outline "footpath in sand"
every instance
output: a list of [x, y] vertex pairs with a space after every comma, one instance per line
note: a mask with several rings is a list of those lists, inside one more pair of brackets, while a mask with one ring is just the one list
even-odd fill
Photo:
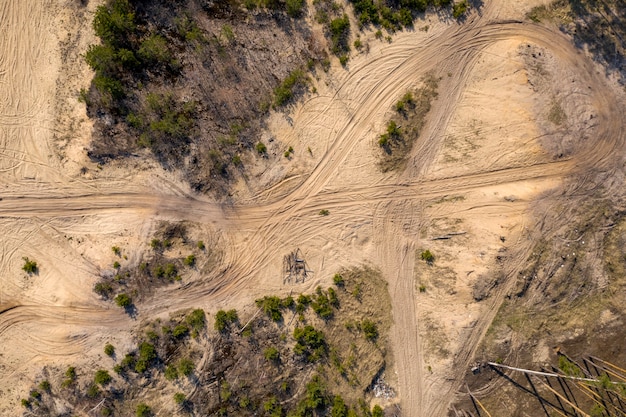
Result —
[[[369, 53], [352, 57], [347, 71], [334, 67], [329, 77], [316, 82], [317, 93], [306, 97], [289, 115], [273, 114], [268, 134], [297, 151], [292, 161], [281, 161], [254, 179], [251, 196], [241, 193], [240, 202], [226, 209], [204, 197], [192, 195], [181, 181], [151, 165], [93, 167], [81, 151], [89, 124], [77, 122], [79, 104], [67, 104], [81, 82], [68, 82], [61, 44], [69, 32], [88, 34], [88, 24], [71, 15], [76, 6], [60, 0], [46, 2], [9, 0], [0, 7], [0, 22], [7, 35], [0, 38], [0, 95], [0, 186], [0, 222], [3, 227], [0, 299], [0, 386], [0, 414], [11, 414], [40, 367], [92, 364], [106, 339], [128, 347], [134, 321], [112, 306], [97, 299], [91, 288], [98, 277], [112, 262], [111, 246], [121, 242], [138, 262], [157, 220], [189, 220], [219, 237], [224, 254], [216, 271], [182, 286], [168, 287], [139, 307], [138, 320], [193, 306], [213, 311], [224, 306], [244, 306], [261, 294], [305, 291], [328, 279], [341, 268], [365, 262], [381, 269], [389, 284], [393, 307], [391, 382], [396, 386], [404, 416], [445, 416], [458, 385], [529, 247], [523, 236], [535, 224], [528, 205], [541, 193], [559, 186], [565, 177], [612, 164], [614, 154], [623, 146], [622, 117], [613, 90], [591, 64], [558, 30], [509, 20], [523, 15], [514, 3], [504, 6], [489, 1], [463, 23], [416, 22], [416, 28], [428, 24], [430, 30], [399, 33], [390, 44], [370, 39]], [[430, 71], [440, 78], [439, 95], [404, 172], [384, 175], [377, 171], [377, 135], [383, 130], [394, 103]], [[536, 92], [531, 84], [537, 77], [525, 48], [540, 51], [549, 58], [542, 65], [560, 79], [570, 76], [569, 92], [581, 96], [575, 109], [565, 108], [571, 124], [581, 123], [590, 112], [594, 113], [593, 140], [564, 149], [549, 146], [559, 135], [546, 136], [542, 127], [545, 106], [554, 99], [550, 90]], [[476, 302], [471, 293], [476, 282], [489, 272], [503, 247], [516, 254], [502, 284], [486, 302]], [[314, 279], [297, 286], [283, 284], [280, 274], [282, 256], [300, 246], [314, 272]], [[39, 261], [41, 274], [29, 277], [20, 271], [23, 255]], [[426, 248], [436, 255], [435, 265], [429, 268], [418, 256]], [[81, 42], [76, 42], [75, 65], [80, 68]], [[81, 165], [89, 166], [88, 175], [79, 174]], [[329, 209], [330, 216], [318, 216], [320, 209]], [[55, 16], [64, 16], [64, 27]], [[449, 234], [450, 239], [432, 240]]]

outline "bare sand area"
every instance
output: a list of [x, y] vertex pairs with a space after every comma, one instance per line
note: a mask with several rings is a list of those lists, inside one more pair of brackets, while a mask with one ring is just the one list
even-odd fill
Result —
[[[530, 247], [527, 236], [537, 223], [536, 199], [546, 199], [571, 176], [583, 176], [592, 169], [612, 167], [623, 146], [622, 117], [614, 88], [558, 29], [520, 22], [532, 2], [487, 1], [479, 11], [473, 10], [464, 23], [440, 22], [433, 16], [416, 22], [416, 30], [396, 34], [391, 43], [378, 41], [368, 32], [369, 51], [352, 57], [346, 70], [337, 65], [314, 81], [315, 89], [288, 112], [272, 114], [264, 137], [278, 157], [254, 168], [248, 184], [234, 188], [235, 203], [226, 208], [203, 196], [193, 195], [182, 180], [140, 157], [98, 168], [85, 155], [91, 128], [76, 92], [89, 84], [90, 75], [80, 57], [91, 39], [89, 24], [95, 1], [85, 11], [69, 0], [9, 0], [0, 5], [0, 183], [1, 265], [0, 283], [0, 415], [18, 415], [20, 397], [43, 367], [88, 366], [98, 362], [103, 344], [110, 340], [120, 347], [130, 346], [132, 329], [139, 321], [187, 307], [201, 307], [212, 313], [222, 307], [244, 308], [260, 295], [306, 291], [328, 281], [341, 268], [365, 263], [381, 270], [388, 283], [393, 305], [392, 358], [388, 375], [405, 416], [444, 416], [460, 388], [459, 383]], [[214, 243], [220, 250], [219, 267], [187, 277], [140, 304], [137, 318], [130, 318], [110, 303], [102, 302], [91, 290], [98, 277], [112, 269], [114, 244], [125, 249], [130, 263], [139, 263], [159, 220], [184, 220], [194, 224], [194, 237]], [[437, 99], [403, 172], [382, 174], [377, 168], [378, 138], [391, 114], [393, 104], [429, 72], [441, 78]], [[282, 256], [299, 247], [313, 271], [311, 280], [298, 284], [283, 283], [281, 269]], [[510, 262], [498, 287], [487, 300], [476, 300], [475, 287], [497, 267], [498, 257], [506, 252]], [[23, 256], [38, 260], [40, 274], [27, 276], [21, 269]], [[556, 103], [567, 117], [558, 124], [548, 116]], [[432, 267], [419, 258], [426, 248], [436, 256]], [[292, 159], [280, 158], [281, 150], [291, 145], [296, 151]]]

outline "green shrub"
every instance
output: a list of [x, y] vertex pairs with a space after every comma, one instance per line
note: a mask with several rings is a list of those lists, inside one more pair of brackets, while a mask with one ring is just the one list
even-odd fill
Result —
[[38, 272], [38, 266], [36, 261], [32, 261], [27, 257], [23, 257], [24, 264], [21, 269], [29, 274], [34, 274]]
[[109, 343], [107, 343], [104, 348], [104, 353], [108, 356], [113, 356], [115, 352], [115, 349], [113, 345]]
[[166, 379], [170, 380], [174, 380], [178, 379], [179, 375], [176, 366], [175, 366], [171, 364], [165, 368], [164, 374]]
[[279, 360], [279, 352], [276, 348], [272, 346], [273, 347], [269, 347], [264, 350], [264, 356], [266, 360], [275, 362]]
[[287, 13], [290, 17], [295, 18], [300, 17], [302, 14], [303, 8], [305, 3], [304, 0], [286, 0], [286, 7]]
[[344, 400], [343, 399], [340, 395], [336, 395], [333, 400], [333, 404], [331, 410], [330, 416], [333, 417], [347, 417], [348, 415], [348, 408], [345, 404]]
[[192, 267], [195, 265], [196, 259], [195, 255], [194, 254], [190, 254], [183, 261], [186, 266]]
[[280, 298], [275, 296], [265, 296], [264, 298], [256, 300], [256, 305], [260, 308], [262, 308], [266, 315], [276, 322], [280, 322], [283, 318], [281, 310], [282, 304]]
[[341, 274], [338, 273], [333, 276], [333, 280], [334, 284], [338, 287], [344, 287], [345, 283], [344, 279]]
[[421, 254], [421, 259], [425, 261], [429, 264], [431, 264], [433, 263], [435, 259], [434, 255], [429, 251], [431, 250], [424, 250]]
[[112, 249], [113, 253], [117, 256], [120, 256], [121, 254], [121, 249], [117, 246], [113, 246]]
[[152, 414], [150, 407], [146, 404], [145, 403], [141, 403], [137, 405], [136, 412], [136, 417], [150, 417]]
[[121, 265], [120, 264], [118, 261], [115, 261], [113, 265], [114, 270], [115, 269], [119, 269]]
[[378, 329], [376, 324], [368, 319], [364, 319], [361, 323], [360, 327], [363, 332], [366, 339], [370, 341], [374, 341], [378, 338], [379, 332], [378, 334]]
[[192, 360], [185, 358], [184, 358], [179, 361], [178, 368], [179, 373], [185, 376], [190, 376], [193, 372], [195, 368], [195, 366]]
[[51, 385], [49, 381], [47, 380], [43, 380], [38, 385], [41, 390], [45, 392], [50, 392], [51, 388]]
[[193, 330], [197, 332], [201, 330], [205, 327], [206, 323], [205, 318], [205, 314], [204, 310], [200, 309], [195, 309], [185, 317], [185, 321], [189, 327]]
[[26, 408], [30, 408], [31, 407], [31, 403], [30, 400], [26, 399], [21, 399], [21, 403], [22, 407]]
[[275, 88], [274, 93], [274, 106], [279, 107], [290, 101], [293, 97], [295, 89], [300, 87], [304, 87], [308, 79], [304, 71], [297, 69], [291, 72], [280, 85]]
[[30, 397], [37, 400], [41, 399], [41, 393], [39, 391], [35, 390], [31, 390], [30, 393]]
[[128, 0], [113, 0], [107, 5], [102, 5], [97, 7], [92, 26], [96, 35], [102, 39], [103, 43], [113, 45], [118, 45], [123, 44], [127, 41], [129, 33], [135, 31], [136, 27], [134, 21], [134, 12]]
[[113, 291], [113, 287], [109, 283], [105, 282], [99, 282], [94, 285], [93, 291], [97, 294], [104, 298], [109, 298]]
[[100, 393], [100, 391], [98, 387], [95, 383], [93, 383], [89, 385], [86, 392], [86, 396], [90, 398], [96, 398]]
[[105, 370], [97, 370], [94, 379], [94, 383], [104, 386], [111, 382], [112, 379], [109, 373]]
[[125, 293], [121, 293], [115, 297], [115, 301], [118, 306], [123, 308], [127, 308], [131, 306], [132, 304], [132, 300], [130, 296]]
[[216, 313], [215, 320], [214, 328], [222, 333], [230, 325], [228, 324], [234, 323], [238, 321], [238, 315], [236, 310], [233, 309], [228, 311], [221, 310]]
[[172, 331], [172, 336], [176, 338], [182, 338], [188, 335], [189, 333], [189, 329], [186, 325], [181, 323], [174, 327]]
[[297, 342], [294, 348], [294, 354], [302, 355], [310, 362], [314, 362], [327, 355], [327, 347], [324, 334], [320, 331], [315, 330], [315, 328], [309, 325], [308, 325], [303, 328], [295, 328], [293, 334], [294, 338]]
[[467, 0], [462, 0], [459, 2], [454, 4], [453, 7], [453, 18], [458, 19], [465, 14], [469, 6]]
[[146, 371], [153, 364], [157, 358], [157, 354], [154, 345], [147, 342], [142, 342], [139, 346], [138, 352], [139, 354], [136, 362], [134, 368], [137, 373], [142, 373]]
[[267, 153], [267, 149], [266, 145], [262, 142], [259, 141], [255, 146], [256, 151], [260, 154], [262, 155]]
[[320, 210], [318, 214], [321, 216], [328, 216], [330, 212], [326, 209], [321, 209], [323, 210]]
[[205, 249], [205, 245], [203, 241], [201, 240], [197, 242], [197, 247], [199, 250], [203, 250]]
[[170, 52], [167, 40], [163, 36], [156, 34], [152, 34], [142, 42], [139, 48], [138, 53], [141, 58], [150, 63], [157, 63], [166, 64], [170, 62], [172, 58], [171, 52]]
[[348, 16], [345, 13], [342, 17], [331, 20], [329, 26], [330, 33], [331, 39], [331, 49], [334, 54], [339, 55], [344, 55], [345, 52], [349, 51], [349, 47], [347, 43], [348, 38], [350, 29], [350, 24]]
[[186, 396], [182, 393], [178, 392], [176, 393], [175, 393], [173, 397], [176, 404], [181, 405], [183, 405], [186, 401]]

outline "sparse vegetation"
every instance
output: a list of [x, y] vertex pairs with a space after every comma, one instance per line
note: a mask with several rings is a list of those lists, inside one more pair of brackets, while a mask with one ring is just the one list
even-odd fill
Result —
[[289, 74], [283, 81], [281, 84], [274, 89], [274, 107], [280, 107], [288, 103], [293, 98], [297, 91], [302, 90], [306, 85], [308, 81], [308, 78], [305, 72], [299, 69], [296, 69]]
[[108, 356], [113, 356], [115, 353], [115, 348], [112, 344], [108, 343], [107, 343], [104, 348], [104, 353]]
[[325, 209], [321, 209], [323, 210], [320, 210], [318, 214], [321, 216], [328, 216], [330, 214], [329, 210]]
[[428, 249], [421, 252], [420, 258], [429, 264], [433, 264], [435, 259], [434, 255], [432, 254], [430, 250], [429, 251]]
[[94, 377], [94, 383], [99, 385], [104, 386], [110, 383], [112, 379], [108, 372], [105, 370], [97, 370], [96, 373]]
[[236, 310], [233, 309], [228, 311], [220, 310], [216, 313], [215, 317], [215, 321], [214, 328], [220, 332], [224, 332], [229, 326], [231, 324], [238, 322], [238, 315]]
[[467, 11], [469, 6], [467, 0], [461, 0], [458, 2], [453, 4], [453, 11], [452, 13], [454, 18], [457, 19], [461, 18]]

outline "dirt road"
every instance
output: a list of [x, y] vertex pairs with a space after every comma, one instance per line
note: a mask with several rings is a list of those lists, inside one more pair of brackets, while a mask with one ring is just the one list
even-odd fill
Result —
[[[465, 371], [511, 283], [512, 272], [492, 299], [455, 356], [453, 371], [427, 376], [419, 318], [422, 311], [441, 307], [418, 304], [415, 279], [416, 251], [420, 246], [420, 232], [430, 221], [424, 212], [434, 200], [451, 195], [477, 193], [484, 189], [586, 176], [591, 170], [610, 170], [624, 146], [623, 111], [613, 90], [596, 67], [557, 30], [523, 22], [498, 20], [499, 5], [488, 1], [480, 12], [473, 12], [464, 24], [436, 24], [428, 33], [415, 31], [399, 34], [392, 44], [374, 45], [369, 55], [351, 60], [349, 71], [337, 72], [327, 88], [297, 106], [293, 113], [293, 129], [284, 134], [305, 137], [315, 130], [325, 146], [313, 169], [282, 192], [262, 193], [243, 204], [222, 205], [179, 189], [152, 187], [151, 181], [111, 175], [91, 179], [68, 176], [57, 161], [53, 147], [55, 80], [59, 77], [60, 57], [42, 52], [56, 47], [56, 38], [41, 36], [41, 32], [52, 31], [55, 23], [41, 2], [12, 0], [0, 6], [0, 24], [10, 36], [0, 36], [0, 83], [6, 86], [0, 96], [1, 170], [0, 217], [6, 226], [2, 262], [4, 287], [0, 291], [0, 322], [2, 383], [28, 376], [34, 365], [56, 358], [75, 358], [100, 348], [102, 335], [129, 329], [133, 321], [118, 311], [95, 301], [90, 287], [106, 257], [97, 255], [92, 263], [69, 242], [59, 242], [55, 235], [104, 235], [102, 251], [106, 251], [112, 236], [125, 230], [146, 232], [154, 219], [187, 220], [208, 225], [223, 235], [226, 249], [223, 264], [210, 279], [195, 281], [182, 287], [168, 288], [140, 307], [140, 318], [193, 306], [217, 306], [244, 302], [269, 290], [286, 291], [277, 274], [279, 258], [297, 246], [304, 247], [319, 275], [307, 285], [313, 286], [332, 271], [355, 262], [369, 262], [381, 268], [389, 283], [395, 324], [392, 330], [394, 364], [403, 412], [408, 416], [443, 416], [458, 387], [459, 376]], [[593, 136], [576, 153], [556, 160], [543, 153], [519, 160], [514, 165], [494, 168], [495, 154], [484, 159], [474, 172], [448, 176], [432, 169], [445, 142], [443, 133], [451, 122], [457, 106], [485, 50], [504, 40], [541, 46], [574, 72], [577, 83], [585, 87], [583, 93], [595, 110]], [[397, 176], [376, 173], [373, 142], [395, 101], [430, 70], [445, 78], [423, 134], [415, 147], [406, 170]], [[87, 277], [75, 290], [60, 270], [43, 274], [39, 283], [16, 279], [21, 255], [33, 251], [42, 264], [66, 263]], [[480, 203], [481, 207], [509, 207], [515, 216], [526, 216], [526, 206], [500, 200]], [[331, 216], [317, 216], [320, 209], [329, 209]], [[470, 213], [479, 203], [470, 206], [458, 209]], [[64, 1], [48, 2], [61, 9]]]

